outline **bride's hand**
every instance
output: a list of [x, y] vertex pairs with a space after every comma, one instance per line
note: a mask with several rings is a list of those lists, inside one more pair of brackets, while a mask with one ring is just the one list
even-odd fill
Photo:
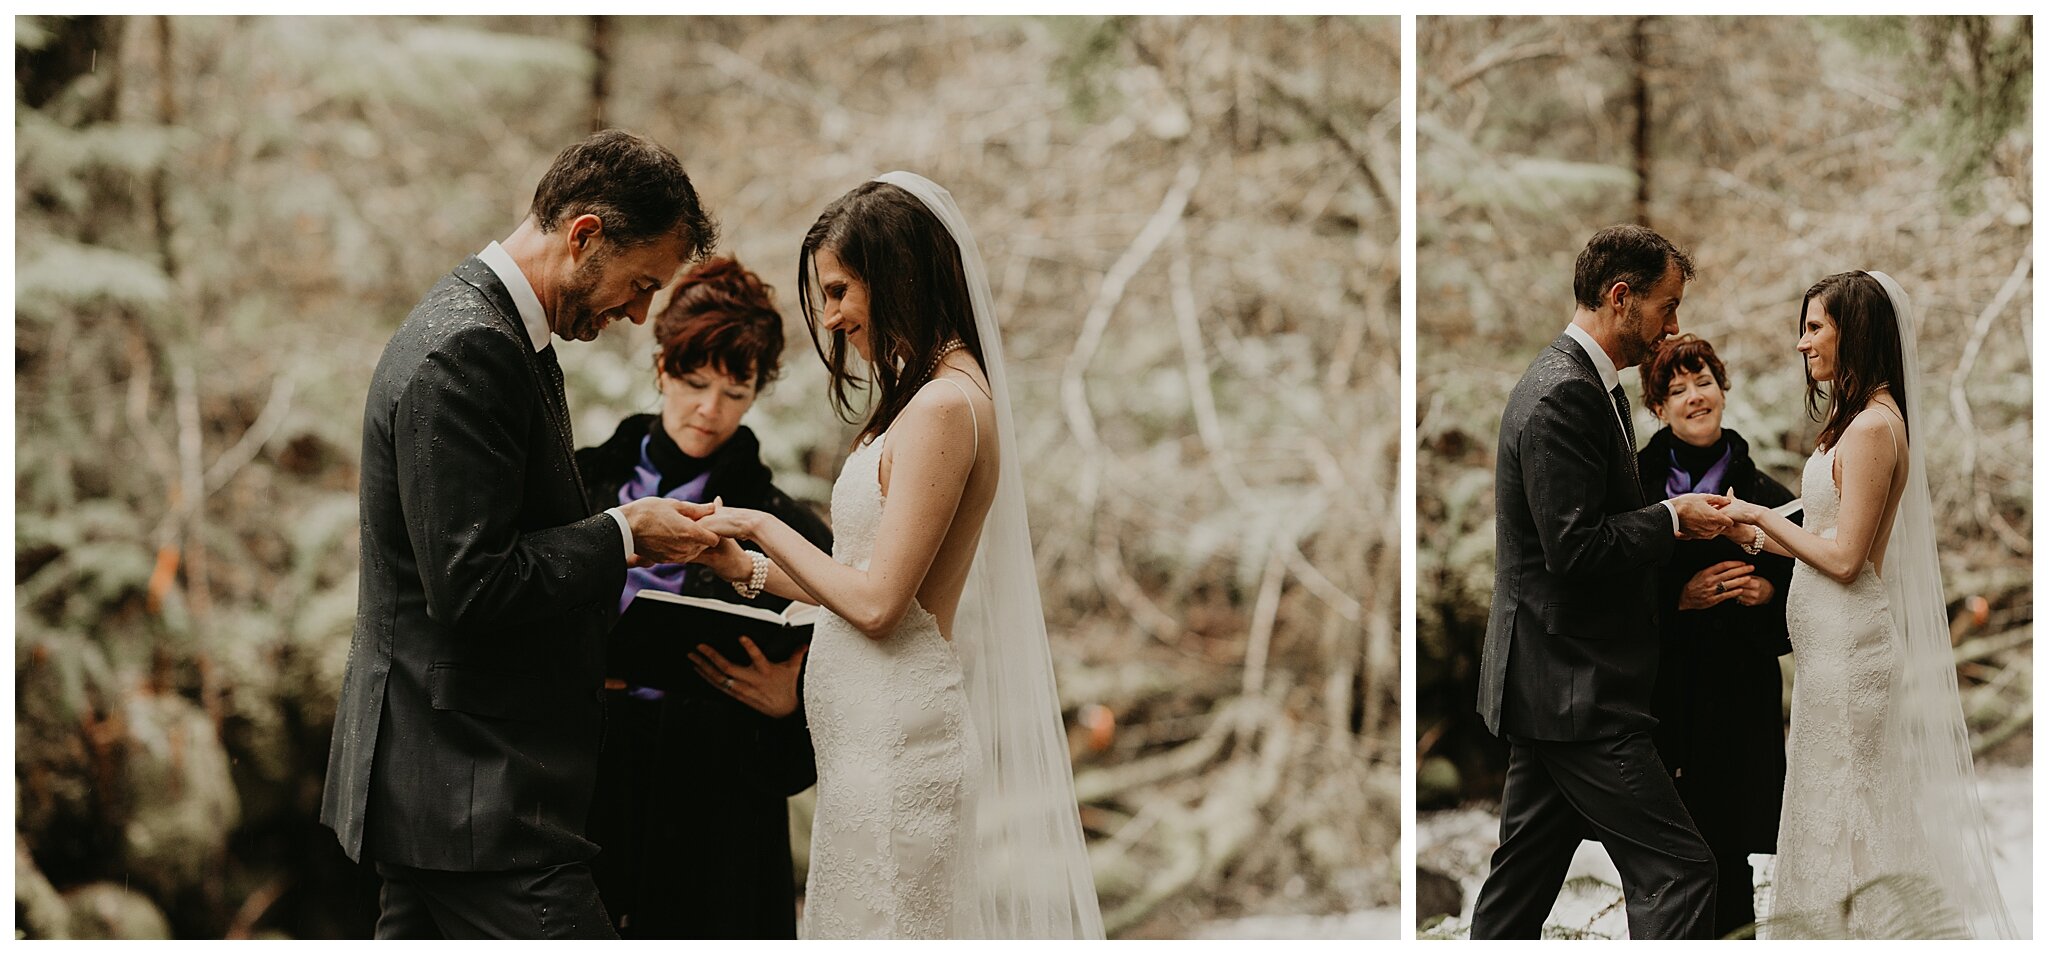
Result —
[[730, 537], [721, 537], [718, 545], [703, 552], [697, 562], [709, 567], [720, 578], [730, 581], [747, 579], [752, 573], [752, 559], [740, 545], [737, 539]]
[[1727, 496], [1727, 503], [1721, 506], [1722, 513], [1737, 523], [1757, 525], [1770, 510], [1757, 504], [1739, 499], [1731, 487]]
[[763, 512], [745, 508], [721, 506], [716, 512], [699, 519], [699, 525], [729, 540], [752, 540], [762, 519], [768, 516]]

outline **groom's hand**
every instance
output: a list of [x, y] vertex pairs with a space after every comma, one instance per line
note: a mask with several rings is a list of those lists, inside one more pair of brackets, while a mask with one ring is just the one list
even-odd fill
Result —
[[634, 565], [690, 562], [719, 541], [718, 535], [700, 525], [695, 518], [711, 514], [713, 506], [647, 496], [621, 505], [620, 510], [627, 517], [635, 548]]
[[1719, 509], [1727, 503], [1728, 499], [1718, 495], [1690, 493], [1668, 499], [1679, 519], [1679, 535], [1680, 539], [1697, 540], [1711, 539], [1720, 535], [1732, 527], [1734, 522]]

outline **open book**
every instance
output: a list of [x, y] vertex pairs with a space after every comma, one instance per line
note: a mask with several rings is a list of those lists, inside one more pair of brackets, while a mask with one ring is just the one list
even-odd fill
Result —
[[738, 666], [752, 663], [739, 638], [745, 635], [770, 661], [783, 662], [809, 641], [820, 607], [796, 601], [780, 612], [721, 600], [680, 595], [646, 588], [637, 592], [611, 633], [607, 673], [635, 685], [673, 691], [708, 689], [687, 657], [700, 643], [708, 645]]

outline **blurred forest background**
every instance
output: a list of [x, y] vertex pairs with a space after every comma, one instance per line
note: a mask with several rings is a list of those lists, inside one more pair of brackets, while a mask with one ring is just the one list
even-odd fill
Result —
[[[595, 127], [624, 125], [674, 148], [724, 227], [729, 250], [777, 286], [792, 338], [784, 378], [750, 415], [781, 484], [822, 505], [854, 430], [833, 417], [793, 299], [797, 242], [824, 203], [879, 172], [908, 167], [951, 188], [979, 236], [1005, 322], [1041, 575], [1097, 881], [1112, 935], [1165, 937], [1251, 915], [1343, 916], [1397, 904], [1398, 630], [1398, 29], [1393, 18], [1152, 19], [20, 18], [16, 18], [16, 925], [23, 936], [367, 936], [376, 882], [348, 863], [315, 816], [356, 598], [356, 476], [363, 395], [384, 340], [437, 277], [516, 225], [553, 154]], [[580, 442], [603, 440], [623, 414], [655, 408], [649, 330], [624, 326], [562, 354]], [[1977, 457], [1996, 510], [2025, 451], [2022, 405], [2017, 444], [1987, 439]], [[2014, 418], [1990, 385], [1970, 395], [1987, 424]], [[1985, 373], [2013, 360], [1988, 349]]]
[[[1793, 489], [1819, 428], [1803, 411], [1804, 373], [1793, 349], [1802, 291], [1823, 275], [1854, 268], [1884, 269], [1904, 283], [1924, 318], [1918, 346], [1929, 394], [1914, 396], [1915, 436], [1926, 442], [1965, 706], [1981, 764], [2027, 764], [2032, 746], [2032, 271], [2031, 19], [2023, 17], [1839, 18], [1422, 18], [1418, 29], [1418, 800], [1424, 810], [1499, 797], [1506, 752], [1472, 712], [1493, 573], [1493, 461], [1501, 406], [1520, 373], [1572, 316], [1571, 266], [1588, 237], [1603, 225], [1632, 221], [1653, 226], [1692, 254], [1699, 271], [1680, 314], [1681, 327], [1713, 342], [1732, 379], [1725, 423], [1748, 438], [1760, 466]], [[1659, 425], [1638, 406], [1636, 433], [1647, 438]], [[1625, 370], [1622, 383], [1639, 406], [1637, 374]]]

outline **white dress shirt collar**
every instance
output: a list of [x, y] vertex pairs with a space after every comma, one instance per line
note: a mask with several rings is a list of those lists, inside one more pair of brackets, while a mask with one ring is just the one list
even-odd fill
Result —
[[547, 315], [528, 280], [512, 257], [494, 240], [476, 256], [492, 269], [506, 287], [519, 313], [519, 317], [536, 353], [549, 346], [551, 332]]
[[1611, 392], [1619, 383], [1619, 374], [1613, 362], [1604, 349], [1591, 335], [1587, 330], [1575, 323], [1570, 323], [1564, 332], [1581, 344], [1591, 359], [1600, 378], [1603, 390]]

